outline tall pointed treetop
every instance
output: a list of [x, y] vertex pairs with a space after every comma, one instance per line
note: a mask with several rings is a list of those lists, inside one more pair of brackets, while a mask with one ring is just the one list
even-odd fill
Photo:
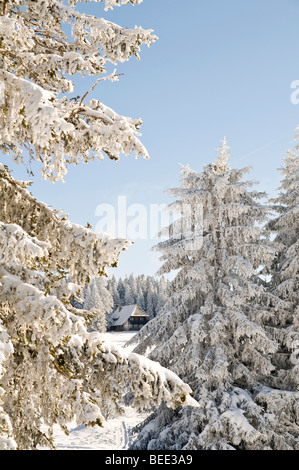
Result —
[[222, 142], [222, 143], [222, 145], [217, 149], [218, 151], [218, 157], [214, 165], [214, 169], [216, 173], [220, 174], [227, 170], [228, 170], [229, 167], [228, 160], [230, 156], [230, 148], [227, 144], [227, 140], [225, 136]]

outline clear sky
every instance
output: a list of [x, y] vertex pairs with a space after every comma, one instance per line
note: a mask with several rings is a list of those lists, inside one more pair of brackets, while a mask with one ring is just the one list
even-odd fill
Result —
[[[172, 202], [164, 190], [178, 185], [180, 164], [189, 164], [195, 171], [201, 171], [202, 166], [215, 160], [220, 140], [226, 135], [231, 149], [231, 167], [253, 166], [250, 178], [260, 181], [259, 188], [274, 196], [280, 180], [279, 168], [288, 148], [292, 146], [296, 128], [299, 123], [299, 106], [291, 103], [291, 83], [299, 78], [299, 1], [294, 0], [145, 0], [140, 6], [124, 6], [106, 14], [101, 3], [80, 4], [78, 8], [127, 27], [140, 26], [153, 29], [160, 39], [150, 49], [143, 45], [140, 62], [133, 57], [128, 63], [118, 65], [118, 73], [124, 73], [118, 83], [101, 82], [91, 95], [119, 113], [135, 118], [143, 117], [142, 142], [150, 152], [151, 160], [136, 160], [132, 157], [122, 157], [118, 163], [108, 160], [71, 168], [64, 183], [52, 183], [41, 181], [39, 172], [33, 167], [35, 174], [31, 190], [34, 196], [56, 209], [62, 208], [70, 214], [70, 221], [84, 225], [88, 222], [95, 227], [99, 220], [95, 209], [101, 204], [113, 204], [117, 212], [118, 196], [126, 196], [127, 205], [141, 204], [149, 211], [150, 205]], [[160, 262], [148, 249], [158, 240], [149, 239], [137, 240], [128, 252], [121, 254], [118, 268], [110, 271], [118, 276], [133, 273], [155, 274]], [[96, 78], [77, 78], [76, 94], [81, 95], [91, 87]], [[28, 179], [24, 167], [14, 167], [6, 157], [3, 162], [14, 168], [13, 176], [18, 179]]]

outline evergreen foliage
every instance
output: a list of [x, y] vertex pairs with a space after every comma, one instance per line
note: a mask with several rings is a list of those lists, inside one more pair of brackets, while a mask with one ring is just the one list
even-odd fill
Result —
[[[271, 319], [284, 304], [278, 296], [280, 290], [272, 291], [263, 280], [264, 268], [273, 264], [277, 254], [277, 244], [271, 242], [263, 227], [269, 220], [269, 209], [263, 202], [265, 194], [251, 188], [255, 183], [244, 179], [247, 169], [238, 170], [228, 167], [229, 149], [224, 140], [215, 164], [205, 166], [202, 173], [197, 173], [188, 167], [183, 167], [181, 186], [170, 191], [176, 200], [169, 207], [183, 216], [166, 229], [172, 236], [156, 245], [163, 263], [159, 273], [164, 274], [175, 270], [179, 270], [172, 283], [172, 294], [159, 315], [147, 324], [134, 339], [138, 344], [135, 350], [171, 369], [190, 385], [200, 407], [173, 412], [161, 407], [151, 421], [145, 425], [132, 448], [137, 449], [275, 449], [298, 449], [298, 403], [299, 393], [289, 380], [283, 387], [277, 388], [278, 366], [274, 359], [281, 346], [278, 337], [286, 337], [286, 330], [281, 331], [279, 321], [271, 323]], [[291, 340], [297, 338], [297, 334], [289, 332]], [[191, 208], [187, 216], [183, 206]], [[284, 264], [285, 269], [294, 261], [292, 256], [289, 264]], [[283, 231], [289, 226], [283, 220]], [[292, 247], [296, 241], [292, 236]]]

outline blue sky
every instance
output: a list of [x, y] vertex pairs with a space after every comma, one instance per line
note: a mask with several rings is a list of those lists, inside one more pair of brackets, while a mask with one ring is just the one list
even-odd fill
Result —
[[[70, 221], [84, 225], [88, 221], [95, 227], [99, 218], [95, 215], [96, 207], [103, 203], [117, 205], [117, 196], [126, 196], [128, 205], [143, 204], [148, 210], [151, 205], [171, 202], [164, 190], [178, 185], [180, 164], [188, 164], [197, 171], [201, 171], [203, 165], [215, 161], [220, 140], [226, 135], [231, 149], [231, 167], [253, 166], [250, 177], [260, 182], [259, 188], [274, 196], [280, 180], [279, 168], [288, 148], [292, 146], [296, 128], [299, 123], [299, 105], [291, 104], [291, 83], [299, 78], [299, 32], [298, 28], [299, 2], [295, 0], [146, 0], [139, 6], [124, 6], [106, 14], [101, 3], [80, 4], [78, 8], [127, 27], [140, 26], [153, 29], [160, 39], [150, 48], [143, 46], [139, 62], [134, 57], [127, 63], [118, 65], [118, 73], [125, 73], [118, 83], [101, 82], [91, 95], [120, 113], [134, 118], [143, 117], [142, 142], [150, 152], [151, 160], [136, 160], [132, 157], [123, 157], [118, 163], [107, 160], [71, 168], [64, 183], [53, 184], [42, 180], [36, 167], [31, 190], [34, 196], [55, 208], [61, 208], [70, 214]], [[156, 240], [137, 240], [128, 252], [121, 254], [118, 268], [110, 271], [118, 276], [128, 274], [154, 274], [159, 266], [159, 260], [148, 250]], [[77, 78], [75, 94], [81, 95], [91, 87], [95, 78]], [[13, 166], [5, 156], [3, 161], [14, 169], [13, 176], [19, 179], [28, 179], [25, 168]]]

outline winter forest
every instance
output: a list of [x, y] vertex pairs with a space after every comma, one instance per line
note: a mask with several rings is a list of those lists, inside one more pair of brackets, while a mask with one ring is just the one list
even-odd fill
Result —
[[[151, 66], [157, 43], [166, 41], [169, 33], [126, 24], [132, 11], [147, 21], [142, 9], [148, 0], [0, 0], [0, 450], [35, 450], [69, 448], [76, 433], [84, 439], [86, 448], [154, 451], [247, 450], [299, 450], [299, 128], [295, 130], [291, 147], [286, 137], [283, 142], [284, 154], [279, 151], [278, 185], [272, 194], [256, 178], [256, 171], [249, 158], [238, 159], [228, 134], [222, 134], [213, 142], [209, 160], [200, 160], [197, 149], [182, 145], [179, 151], [180, 164], [153, 162], [155, 182], [150, 169], [156, 153], [148, 151], [140, 131], [147, 127], [140, 118], [126, 116], [133, 98], [128, 94], [120, 99], [117, 89], [124, 80], [137, 87], [137, 72], [129, 72], [134, 60], [142, 70], [142, 54], [150, 47], [148, 62], [152, 72], [137, 90], [150, 90], [148, 106], [154, 105], [155, 77], [161, 81], [168, 70]], [[140, 183], [144, 195], [152, 184], [151, 197], [158, 192], [157, 182], [162, 180], [167, 200], [165, 211], [171, 215], [148, 252], [159, 261], [154, 274], [146, 264], [146, 253], [137, 254], [134, 240], [107, 232], [99, 233], [91, 224], [74, 222], [63, 210], [37, 197], [36, 180], [57, 196], [77, 167], [82, 169], [72, 191], [59, 204], [91, 191], [85, 168], [101, 173], [102, 194], [112, 203], [119, 180], [115, 181], [118, 164], [123, 179], [137, 177], [133, 168], [140, 164], [145, 174]], [[180, 69], [180, 56], [188, 54], [183, 23], [174, 15], [179, 3], [164, 1], [160, 15], [168, 15], [182, 46], [161, 59], [163, 64], [177, 59], [175, 69]], [[177, 98], [175, 120], [179, 127], [170, 131], [177, 148], [184, 123], [197, 142], [204, 137], [199, 132], [201, 107], [195, 109], [195, 126]], [[147, 322], [131, 333], [118, 322], [118, 331], [112, 330], [118, 311], [127, 306], [138, 306], [134, 316], [143, 315]], [[190, 87], [195, 101], [195, 82], [192, 74], [183, 70], [185, 94]], [[172, 126], [160, 109], [153, 109], [158, 128]], [[169, 87], [172, 102], [176, 94], [170, 79], [158, 99], [162, 107]], [[207, 62], [219, 61], [219, 75], [224, 71], [220, 55]], [[143, 271], [134, 270], [138, 259], [143, 265]], [[148, 142], [160, 141], [156, 135], [148, 135]], [[273, 163], [270, 157], [265, 164], [265, 174]], [[127, 260], [128, 268], [125, 276], [120, 270]], [[121, 439], [120, 427], [130, 423]], [[283, 9], [283, 2], [275, 0], [275, 8]], [[257, 166], [265, 186], [270, 184]], [[238, 115], [232, 117], [238, 131]], [[120, 442], [108, 441], [115, 434]], [[193, 15], [191, 0], [187, 15]]]

